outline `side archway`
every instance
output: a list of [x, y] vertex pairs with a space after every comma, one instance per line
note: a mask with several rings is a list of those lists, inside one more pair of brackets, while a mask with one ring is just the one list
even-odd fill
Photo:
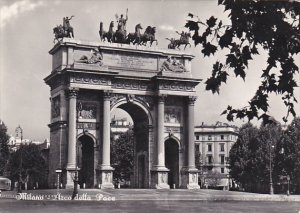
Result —
[[179, 151], [181, 147], [178, 138], [176, 141], [176, 137], [168, 137], [165, 141], [165, 164], [168, 169], [169, 169], [168, 178], [168, 184], [169, 184], [171, 188], [179, 188]]
[[78, 136], [78, 160], [77, 158], [78, 165], [80, 169], [79, 174], [79, 184], [82, 189], [84, 187], [89, 188], [93, 188], [94, 186], [95, 167], [94, 158], [94, 147], [95, 141], [93, 137], [89, 134], [82, 134]]

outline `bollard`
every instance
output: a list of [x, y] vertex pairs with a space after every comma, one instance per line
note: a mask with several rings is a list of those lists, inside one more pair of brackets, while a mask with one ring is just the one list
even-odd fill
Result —
[[83, 189], [87, 188], [86, 187], [86, 184], [84, 182], [83, 184]]
[[175, 183], [174, 185], [173, 183], [173, 189], [177, 188], [176, 187]]
[[119, 190], [120, 188], [120, 183], [118, 183], [118, 185], [117, 186]]

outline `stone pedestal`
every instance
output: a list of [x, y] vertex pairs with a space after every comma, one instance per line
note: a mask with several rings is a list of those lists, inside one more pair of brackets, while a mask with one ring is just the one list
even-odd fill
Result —
[[[74, 181], [76, 169], [74, 168], [67, 168], [66, 175], [66, 183], [65, 188], [68, 189], [73, 189], [74, 187]], [[77, 167], [78, 176], [79, 174], [80, 169], [78, 168]], [[79, 184], [78, 186], [78, 190], [80, 188]]]
[[200, 186], [198, 184], [198, 170], [195, 168], [183, 168], [181, 171], [182, 183], [181, 188], [192, 189], [200, 189]]
[[162, 167], [153, 167], [151, 171], [151, 188], [162, 189], [170, 189], [170, 186], [168, 184], [168, 175], [169, 169]]
[[111, 189], [115, 188], [113, 182], [113, 168], [109, 166], [105, 166], [107, 167], [102, 167], [98, 168], [97, 173], [97, 185], [100, 185], [100, 188], [103, 189]]

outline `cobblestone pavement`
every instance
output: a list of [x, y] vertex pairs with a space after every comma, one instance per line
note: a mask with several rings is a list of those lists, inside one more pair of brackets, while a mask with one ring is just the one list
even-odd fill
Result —
[[82, 201], [27, 201], [11, 199], [0, 199], [0, 213], [16, 213], [20, 212], [25, 213], [38, 213], [42, 212], [45, 213], [71, 213], [78, 212], [82, 213], [86, 212], [91, 213], [97, 212], [112, 213], [139, 213], [146, 212], [144, 213], [176, 212], [185, 212], [192, 213], [196, 212], [215, 213], [248, 213], [246, 212], [253, 213], [274, 213], [278, 212], [283, 213], [298, 213], [300, 210], [300, 202], [279, 202], [257, 201], [191, 201], [159, 200], [151, 200], [147, 201], [143, 200], [137, 201], [130, 200], [126, 201], [125, 200], [113, 201], [88, 201], [90, 202]]

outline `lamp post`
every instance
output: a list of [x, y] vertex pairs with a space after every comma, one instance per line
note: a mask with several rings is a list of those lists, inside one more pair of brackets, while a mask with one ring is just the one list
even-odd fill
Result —
[[22, 173], [22, 160], [23, 162], [22, 155], [22, 149], [21, 145], [22, 147], [23, 134], [23, 130], [20, 125], [15, 129], [17, 130], [15, 130], [17, 137], [20, 133], [20, 138], [21, 140], [19, 150], [20, 148], [20, 158], [19, 171], [18, 184], [18, 188], [17, 192], [20, 193], [22, 192], [22, 175], [21, 177]]
[[290, 194], [289, 186], [290, 182], [290, 177], [291, 176], [287, 175], [287, 196], [291, 195]]
[[77, 139], [78, 133], [78, 120], [80, 115], [81, 117], [82, 105], [80, 101], [77, 105], [76, 116], [76, 147], [75, 151], [76, 149], [75, 157], [76, 155], [75, 167], [74, 182], [74, 188], [72, 196], [72, 200], [74, 200], [74, 199], [78, 194], [78, 161], [77, 163], [78, 159], [78, 137]]
[[270, 195], [273, 195], [274, 193], [273, 185], [272, 176], [272, 150], [274, 147], [274, 145], [270, 145], [269, 148], [269, 153], [270, 159], [269, 163], [270, 169]]
[[56, 169], [57, 177], [57, 200], [58, 198], [60, 184], [60, 174], [62, 173], [62, 169], [61, 168], [57, 168], [59, 169]]

